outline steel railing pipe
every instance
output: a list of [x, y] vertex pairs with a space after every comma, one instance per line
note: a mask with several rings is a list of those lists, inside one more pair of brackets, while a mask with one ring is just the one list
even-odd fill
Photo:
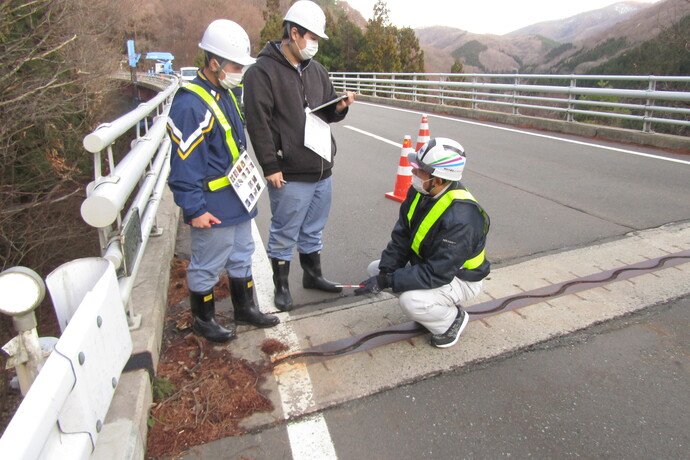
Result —
[[[395, 99], [434, 100], [441, 104], [456, 102], [469, 102], [474, 110], [479, 106], [496, 107], [511, 107], [515, 115], [520, 107], [545, 111], [566, 112], [568, 122], [577, 122], [572, 114], [580, 114], [640, 121], [644, 122], [643, 132], [650, 132], [651, 123], [671, 124], [688, 126], [690, 91], [659, 91], [656, 83], [690, 83], [690, 77], [682, 76], [576, 75], [513, 74], [454, 74], [442, 73], [426, 74], [404, 73], [362, 73], [332, 72], [331, 78], [337, 88], [341, 90], [356, 88], [361, 94]], [[591, 108], [591, 110], [577, 110], [578, 106]], [[664, 113], [666, 117], [652, 117], [656, 114]], [[620, 109], [620, 113], [614, 113], [610, 109]], [[640, 90], [629, 87], [639, 86]], [[644, 111], [644, 115], [634, 113]], [[533, 84], [542, 80], [541, 84]]]
[[86, 200], [82, 203], [81, 214], [84, 221], [93, 227], [102, 228], [112, 224], [117, 218], [127, 199], [139, 182], [142, 175], [166, 133], [167, 116], [160, 116], [156, 120], [146, 136], [139, 139], [133, 149], [123, 158], [110, 175], [95, 183]]
[[166, 101], [169, 96], [173, 94], [177, 89], [177, 85], [172, 84], [148, 102], [140, 104], [136, 109], [109, 123], [103, 124], [83, 139], [83, 145], [86, 150], [92, 153], [100, 152], [112, 144], [115, 140], [137, 124], [143, 119], [148, 116], [158, 107]]

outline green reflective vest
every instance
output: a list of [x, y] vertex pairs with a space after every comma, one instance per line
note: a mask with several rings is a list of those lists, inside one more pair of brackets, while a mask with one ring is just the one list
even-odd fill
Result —
[[[232, 156], [233, 165], [239, 157], [240, 153], [233, 136], [232, 131], [232, 127], [225, 116], [217, 102], [209, 92], [201, 86], [191, 83], [183, 85], [183, 88], [190, 91], [200, 97], [206, 104], [213, 113], [225, 133], [225, 142]], [[208, 182], [208, 187], [211, 191], [215, 191], [230, 185], [229, 179], [225, 176]], [[236, 99], [233, 93], [230, 90], [229, 93], [232, 98], [240, 118], [242, 118], [240, 109]]]
[[[430, 230], [436, 222], [451, 204], [455, 200], [467, 202], [477, 206], [484, 218], [484, 236], [488, 231], [488, 220], [487, 215], [470, 192], [464, 189], [455, 189], [449, 191], [439, 198], [427, 214], [422, 220], [414, 236], [412, 243], [411, 248], [417, 255], [421, 257], [419, 250], [422, 243]], [[482, 265], [485, 259], [485, 249], [483, 246], [481, 251], [463, 264], [463, 268], [470, 269], [475, 269]], [[407, 215], [408, 224], [411, 226], [412, 219], [421, 195], [417, 193], [411, 205]]]

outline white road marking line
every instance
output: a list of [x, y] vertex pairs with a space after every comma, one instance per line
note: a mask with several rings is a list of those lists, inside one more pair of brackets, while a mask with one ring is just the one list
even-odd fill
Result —
[[252, 272], [255, 283], [255, 289], [258, 305], [261, 311], [265, 313], [277, 314], [283, 321], [282, 314], [288, 319], [289, 315], [281, 313], [275, 306], [273, 300], [273, 292], [274, 288], [272, 278], [272, 268], [255, 221], [253, 218], [252, 223], [252, 235], [255, 242], [255, 250], [252, 259]]
[[[519, 129], [497, 126], [484, 123], [465, 120], [417, 111], [358, 101], [357, 104], [367, 105], [380, 108], [408, 113], [412, 113], [421, 115], [425, 114], [429, 117], [473, 125], [487, 127], [500, 130], [554, 140], [580, 145], [618, 152], [657, 160], [661, 160], [681, 164], [690, 165], [690, 161], [671, 158], [607, 146], [569, 139], [562, 138], [549, 135], [520, 130]], [[362, 131], [352, 127], [344, 126], [366, 135], [370, 134], [365, 131]], [[370, 136], [375, 138], [378, 136], [372, 135]]]
[[362, 134], [373, 138], [397, 147], [402, 149], [402, 144], [398, 143], [382, 137], [374, 134], [354, 127], [349, 125], [344, 125], [344, 129], [345, 128], [358, 132]]
[[335, 452], [325, 420], [321, 414], [317, 414], [306, 418], [288, 425], [288, 432], [294, 460], [334, 460], [338, 457]]
[[[287, 424], [287, 431], [294, 460], [337, 460], [334, 446], [324, 417], [321, 413]], [[304, 363], [289, 364], [285, 363], [274, 369], [274, 376], [277, 381], [283, 412], [286, 418], [303, 414], [314, 406], [313, 388], [307, 367]], [[252, 271], [254, 276], [258, 303], [262, 311], [274, 311], [272, 272], [256, 223], [252, 220], [252, 232], [256, 248], [252, 262]], [[298, 336], [290, 323], [289, 312], [280, 312], [276, 315], [282, 320], [279, 325], [264, 330], [266, 337], [278, 340], [288, 346], [292, 352], [300, 349]]]

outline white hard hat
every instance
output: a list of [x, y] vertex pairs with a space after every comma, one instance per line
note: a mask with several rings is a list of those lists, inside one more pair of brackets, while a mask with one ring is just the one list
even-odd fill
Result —
[[464, 149], [459, 143], [451, 139], [438, 137], [430, 139], [427, 143], [422, 146], [419, 151], [408, 154], [408, 160], [412, 167], [426, 172], [432, 176], [452, 181], [460, 181], [466, 161]]
[[329, 40], [325, 30], [326, 17], [322, 9], [315, 3], [309, 0], [299, 0], [290, 7], [283, 20], [299, 25], [323, 39]]
[[220, 19], [212, 22], [206, 29], [198, 47], [220, 57], [244, 66], [254, 64], [256, 60], [250, 56], [250, 41], [248, 36], [244, 29], [238, 24], [230, 20], [224, 19]]

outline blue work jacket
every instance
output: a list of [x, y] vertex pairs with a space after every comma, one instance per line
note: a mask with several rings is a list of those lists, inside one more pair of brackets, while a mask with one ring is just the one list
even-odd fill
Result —
[[[175, 96], [169, 113], [168, 132], [172, 142], [171, 167], [168, 183], [177, 205], [181, 208], [185, 222], [190, 223], [193, 218], [209, 212], [223, 222], [216, 226], [227, 226], [239, 224], [256, 216], [257, 208], [248, 213], [232, 187], [227, 187], [211, 192], [207, 186], [208, 181], [227, 175], [232, 165], [232, 155], [225, 139], [225, 132], [206, 103], [196, 94], [181, 88]], [[214, 97], [231, 126], [234, 140], [240, 151], [246, 149], [246, 140], [242, 118], [232, 97], [229, 92], [213, 85], [200, 71], [192, 82], [204, 88]]]

